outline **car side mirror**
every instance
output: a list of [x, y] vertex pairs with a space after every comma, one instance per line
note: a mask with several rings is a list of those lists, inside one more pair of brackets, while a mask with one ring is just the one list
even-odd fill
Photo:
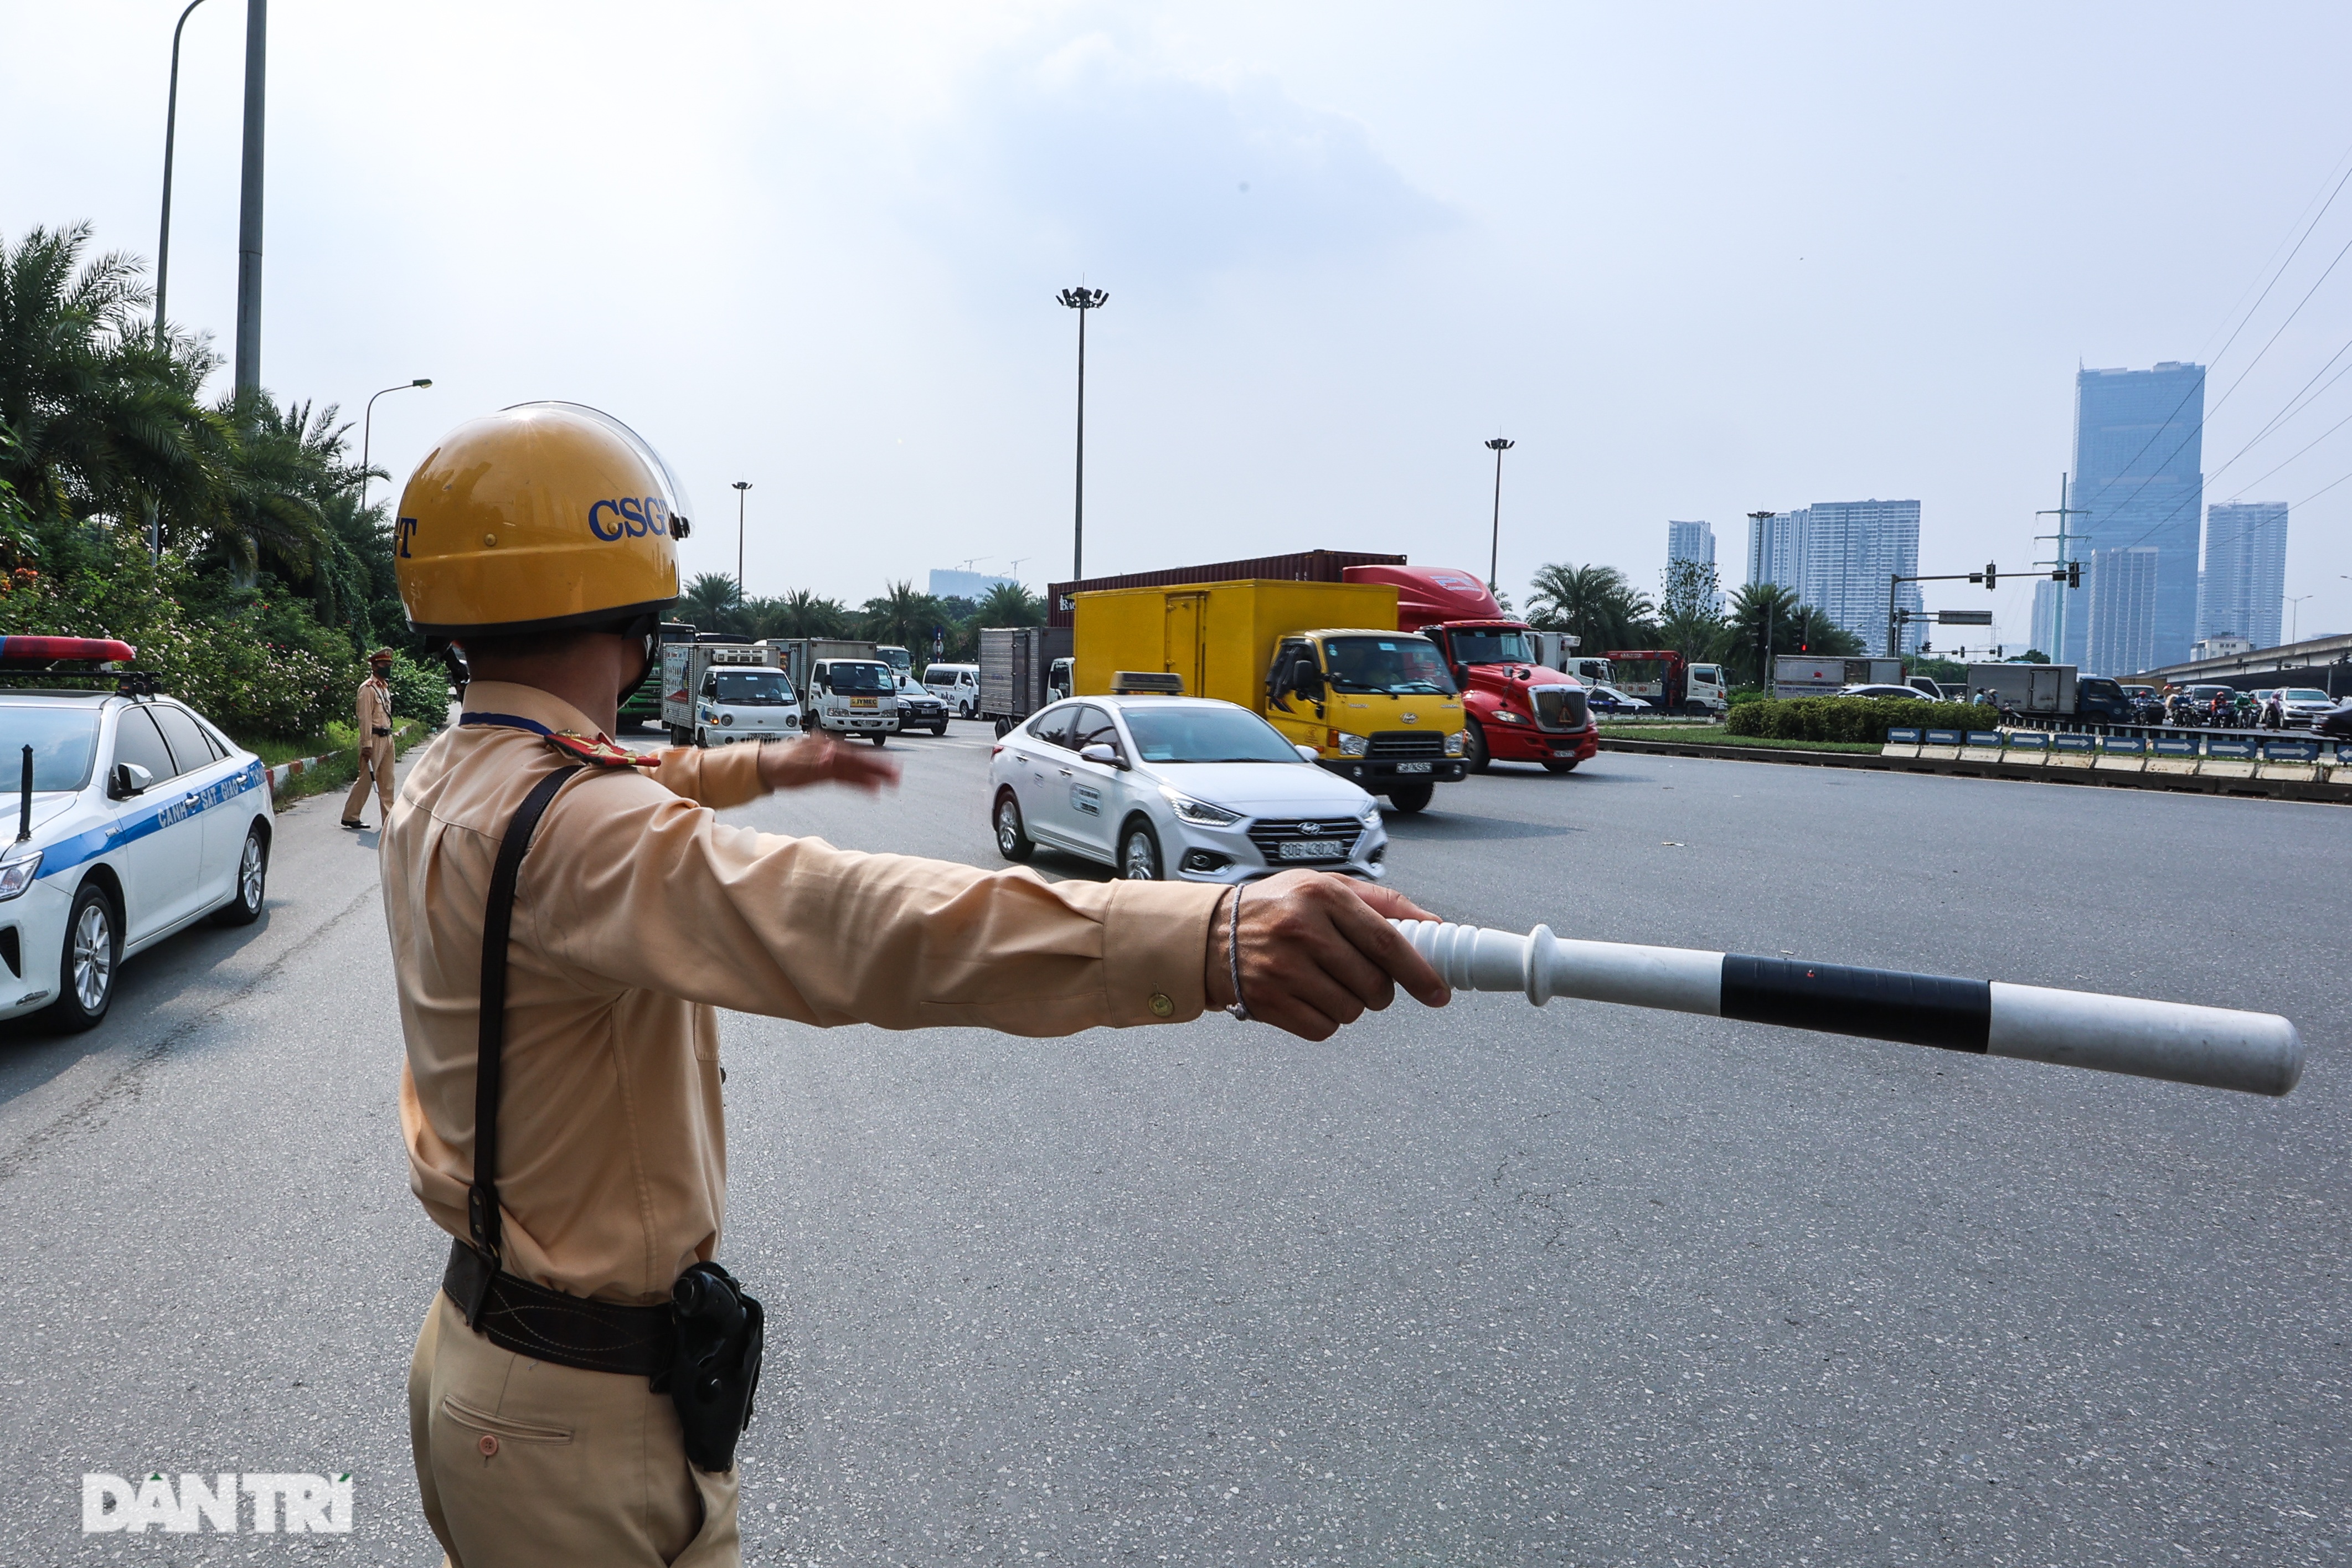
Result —
[[110, 794], [116, 799], [128, 798], [144, 793], [154, 782], [152, 772], [140, 764], [122, 763], [115, 765]]
[[1096, 742], [1083, 747], [1079, 752], [1080, 759], [1099, 764], [1118, 766], [1124, 768], [1126, 764], [1115, 747], [1107, 743]]
[[1316, 748], [1302, 743], [1297, 744], [1294, 748], [1303, 761], [1311, 763], [1320, 762], [1319, 753]]
[[1467, 688], [1468, 684], [1465, 667], [1458, 662], [1448, 667], [1457, 687]]

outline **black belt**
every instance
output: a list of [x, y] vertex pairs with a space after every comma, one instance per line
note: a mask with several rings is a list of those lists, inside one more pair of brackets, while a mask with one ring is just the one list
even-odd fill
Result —
[[372, 733], [378, 737], [388, 737], [394, 732], [389, 727], [372, 727]]
[[479, 1332], [499, 1347], [535, 1359], [578, 1369], [653, 1378], [667, 1373], [674, 1361], [676, 1338], [671, 1306], [629, 1306], [577, 1297], [544, 1288], [492, 1267], [465, 1242], [453, 1240], [442, 1288]]

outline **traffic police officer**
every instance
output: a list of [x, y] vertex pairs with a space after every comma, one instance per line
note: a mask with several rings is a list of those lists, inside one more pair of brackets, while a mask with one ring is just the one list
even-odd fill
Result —
[[[415, 763], [383, 837], [382, 877], [407, 1052], [399, 1099], [415, 1194], [457, 1244], [415, 1346], [409, 1387], [412, 1440], [424, 1509], [454, 1568], [739, 1563], [736, 1472], [693, 1466], [677, 1407], [620, 1350], [581, 1352], [562, 1331], [530, 1339], [519, 1302], [583, 1326], [583, 1342], [655, 1311], [720, 1248], [725, 1161], [715, 1008], [729, 1007], [819, 1025], [978, 1026], [1025, 1036], [1186, 1021], [1216, 1005], [1318, 1039], [1404, 989], [1439, 1005], [1445, 988], [1382, 917], [1422, 915], [1398, 893], [1297, 871], [1235, 890], [1187, 884], [1062, 882], [778, 837], [720, 822], [717, 809], [826, 779], [872, 790], [897, 776], [894, 763], [825, 739], [635, 757], [611, 743], [618, 697], [643, 679], [677, 581], [677, 491], [658, 455], [620, 423], [574, 405], [537, 404], [472, 421], [446, 436], [408, 481], [400, 503], [395, 557], [404, 608], [419, 633], [457, 642], [471, 667], [462, 718]], [[518, 861], [499, 1009], [484, 1016], [486, 909], [517, 807], [565, 771]], [[478, 1064], [488, 1048], [495, 1152], [478, 1173]]]
[[394, 655], [390, 648], [379, 648], [370, 655], [370, 674], [358, 686], [355, 705], [355, 721], [358, 738], [358, 773], [342, 811], [341, 826], [356, 830], [365, 826], [360, 817], [373, 779], [380, 799], [380, 820], [388, 823], [393, 806], [395, 752], [393, 739], [392, 699], [388, 682]]

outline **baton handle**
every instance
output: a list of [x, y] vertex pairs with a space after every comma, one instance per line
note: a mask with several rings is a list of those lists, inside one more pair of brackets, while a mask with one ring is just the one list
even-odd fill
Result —
[[2119, 1073], [2272, 1096], [2288, 1094], [2301, 1078], [2305, 1049], [2294, 1024], [2279, 1016], [2073, 991], [1831, 964], [1802, 960], [1561, 939], [1541, 925], [1527, 935], [1446, 922], [1392, 921], [1454, 989], [1518, 992], [1538, 1006], [1557, 996], [1690, 1013]]

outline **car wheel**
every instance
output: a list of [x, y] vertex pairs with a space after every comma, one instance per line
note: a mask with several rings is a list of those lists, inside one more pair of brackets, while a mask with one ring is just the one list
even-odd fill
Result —
[[236, 884], [231, 900], [211, 915], [216, 925], [234, 927], [253, 923], [261, 914], [265, 901], [268, 851], [268, 831], [257, 821], [250, 826], [243, 845], [236, 874]]
[[1485, 738], [1482, 725], [1474, 720], [1467, 722], [1465, 746], [1466, 765], [1469, 772], [1482, 773], [1488, 772], [1491, 762], [1491, 755]]
[[877, 731], [871, 733], [869, 737], [872, 742], [877, 749], [886, 746], [887, 738], [887, 732]]
[[103, 886], [95, 880], [83, 883], [69, 910], [60, 958], [59, 998], [44, 1012], [61, 1030], [74, 1033], [93, 1027], [102, 1020], [110, 1008], [121, 945], [114, 905]]
[[1118, 868], [1119, 876], [1125, 879], [1146, 880], [1164, 879], [1164, 872], [1160, 846], [1156, 834], [1148, 822], [1139, 817], [1130, 820], [1123, 830]]
[[1548, 772], [1562, 774], [1571, 773], [1579, 766], [1579, 759], [1567, 761], [1546, 761], [1543, 764]]
[[993, 731], [995, 738], [1002, 739], [1012, 728], [1011, 722], [1004, 719], [999, 718], [993, 721]]
[[936, 737], [943, 737], [948, 731], [948, 722], [943, 719], [931, 727], [931, 733]]
[[1026, 835], [1016, 796], [1011, 789], [1000, 791], [993, 815], [993, 824], [997, 844], [1001, 854], [1006, 859], [1018, 862], [1026, 861], [1034, 855], [1035, 845]]
[[1392, 785], [1385, 793], [1393, 808], [1403, 814], [1412, 815], [1420, 813], [1431, 804], [1434, 794], [1433, 783], [1423, 782], [1415, 784]]

